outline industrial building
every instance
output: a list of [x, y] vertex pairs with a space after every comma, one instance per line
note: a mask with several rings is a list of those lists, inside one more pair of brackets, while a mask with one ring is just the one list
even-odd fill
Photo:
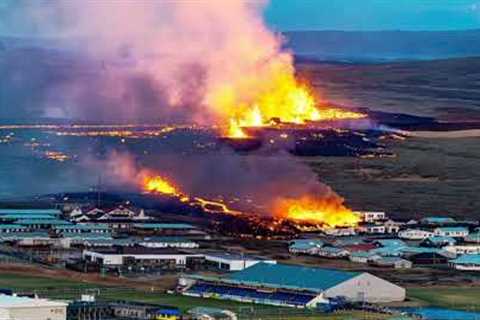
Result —
[[67, 312], [67, 303], [48, 300], [46, 299], [20, 297], [1, 294], [0, 297], [0, 319], [5, 320], [15, 320], [19, 319], [24, 320], [66, 320]]
[[258, 263], [253, 266], [225, 277], [217, 278], [213, 277], [193, 276], [180, 278], [179, 287], [183, 295], [202, 297], [211, 297], [246, 302], [285, 306], [302, 308], [315, 307], [319, 304], [329, 303], [329, 299], [341, 298], [354, 302], [360, 302], [379, 303], [401, 301], [405, 300], [405, 289], [394, 284], [365, 272], [349, 272], [334, 270], [282, 264]]
[[121, 248], [107, 249], [101, 249], [93, 251], [87, 250], [83, 250], [83, 259], [88, 262], [93, 262], [103, 266], [113, 266], [118, 267], [128, 265], [163, 266], [171, 268], [184, 267], [191, 261], [204, 258], [203, 254], [194, 254], [175, 250], [165, 249], [155, 249], [140, 247], [119, 247]]

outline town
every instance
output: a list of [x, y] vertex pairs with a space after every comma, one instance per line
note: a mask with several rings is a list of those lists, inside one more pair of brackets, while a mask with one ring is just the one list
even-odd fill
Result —
[[[25, 208], [0, 208], [1, 262], [41, 266], [87, 274], [97, 274], [103, 277], [134, 280], [147, 277], [152, 280], [168, 279], [169, 284], [151, 288], [152, 292], [159, 292], [211, 300], [217, 299], [279, 307], [289, 307], [296, 310], [331, 312], [348, 308], [367, 309], [392, 314], [399, 312], [387, 307], [390, 303], [403, 303], [406, 299], [406, 289], [385, 271], [390, 270], [424, 269], [441, 270], [449, 269], [457, 273], [480, 271], [480, 230], [476, 221], [459, 221], [446, 216], [433, 216], [415, 220], [401, 221], [390, 219], [385, 212], [357, 212], [362, 221], [355, 227], [328, 228], [273, 240], [252, 238], [263, 242], [267, 250], [256, 252], [241, 243], [247, 239], [234, 239], [194, 224], [160, 219], [158, 214], [127, 204], [109, 208], [66, 202], [55, 209]], [[143, 317], [145, 313], [157, 313], [160, 319], [172, 319], [212, 312], [222, 314], [221, 319], [236, 319], [235, 311], [211, 309], [201, 305], [182, 312], [176, 305], [157, 307], [132, 301], [110, 301], [90, 290], [78, 291], [69, 302], [53, 302], [34, 292], [9, 291], [10, 298], [28, 306], [28, 296], [35, 295], [30, 303], [36, 305], [36, 300], [43, 301], [42, 308], [59, 308], [59, 314], [77, 315], [73, 319], [87, 319], [84, 314], [122, 314], [123, 319], [154, 319]], [[139, 308], [144, 311], [134, 316]]]

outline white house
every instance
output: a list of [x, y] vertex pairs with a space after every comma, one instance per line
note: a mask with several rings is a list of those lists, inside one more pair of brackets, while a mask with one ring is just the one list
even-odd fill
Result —
[[445, 250], [449, 252], [454, 253], [457, 255], [461, 255], [466, 254], [470, 255], [475, 254], [480, 254], [480, 245], [451, 245], [443, 247], [443, 250]]
[[398, 233], [398, 237], [402, 239], [413, 240], [423, 240], [430, 237], [436, 235], [432, 232], [427, 231], [419, 229], [408, 229], [406, 230], [401, 231]]
[[393, 233], [397, 233], [399, 232], [402, 225], [404, 225], [404, 223], [394, 221], [394, 220], [389, 219], [384, 223], [383, 224], [385, 227], [385, 232], [390, 234]]
[[385, 220], [386, 218], [386, 213], [384, 212], [364, 211], [360, 211], [362, 212], [358, 212], [364, 222], [370, 223], [378, 221]]
[[440, 227], [435, 229], [434, 230], [434, 234], [438, 236], [447, 236], [457, 238], [462, 238], [468, 236], [469, 232], [468, 228], [462, 227]]
[[369, 234], [382, 234], [386, 233], [386, 228], [384, 225], [380, 224], [365, 224], [367, 225], [362, 225], [358, 227], [359, 232]]

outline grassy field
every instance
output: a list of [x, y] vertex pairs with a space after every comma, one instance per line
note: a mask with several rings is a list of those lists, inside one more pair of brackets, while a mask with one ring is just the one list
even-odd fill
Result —
[[439, 139], [430, 139], [410, 138], [405, 141], [397, 142], [389, 148], [397, 155], [393, 158], [358, 159], [330, 157], [314, 157], [306, 160], [319, 176], [319, 180], [326, 183], [346, 199], [348, 205], [359, 210], [383, 210], [393, 217], [400, 218], [419, 218], [430, 215], [449, 215], [460, 218], [477, 218], [477, 209], [480, 205], [480, 184], [480, 145], [477, 138]]
[[416, 300], [424, 304], [434, 306], [472, 311], [480, 311], [480, 287], [458, 287], [443, 288], [408, 288], [408, 295], [412, 300]]

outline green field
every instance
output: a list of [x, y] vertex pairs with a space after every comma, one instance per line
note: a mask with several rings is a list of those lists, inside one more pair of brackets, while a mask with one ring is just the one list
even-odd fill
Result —
[[408, 294], [411, 299], [427, 305], [471, 311], [480, 311], [480, 287], [470, 287], [440, 288], [435, 287], [431, 288], [408, 288]]
[[241, 319], [289, 319], [293, 320], [308, 319], [325, 319], [338, 320], [361, 319], [382, 320], [388, 318], [382, 315], [359, 312], [344, 312], [325, 315], [303, 310], [260, 305], [213, 299], [206, 299], [154, 292], [146, 292], [125, 288], [98, 286], [86, 283], [64, 279], [54, 279], [43, 277], [28, 276], [7, 274], [0, 274], [0, 288], [9, 288], [21, 292], [35, 292], [41, 296], [56, 299], [74, 299], [79, 298], [82, 293], [91, 292], [95, 292], [99, 300], [122, 300], [175, 306], [179, 308], [184, 312], [192, 308], [200, 306], [228, 309], [237, 313]]

